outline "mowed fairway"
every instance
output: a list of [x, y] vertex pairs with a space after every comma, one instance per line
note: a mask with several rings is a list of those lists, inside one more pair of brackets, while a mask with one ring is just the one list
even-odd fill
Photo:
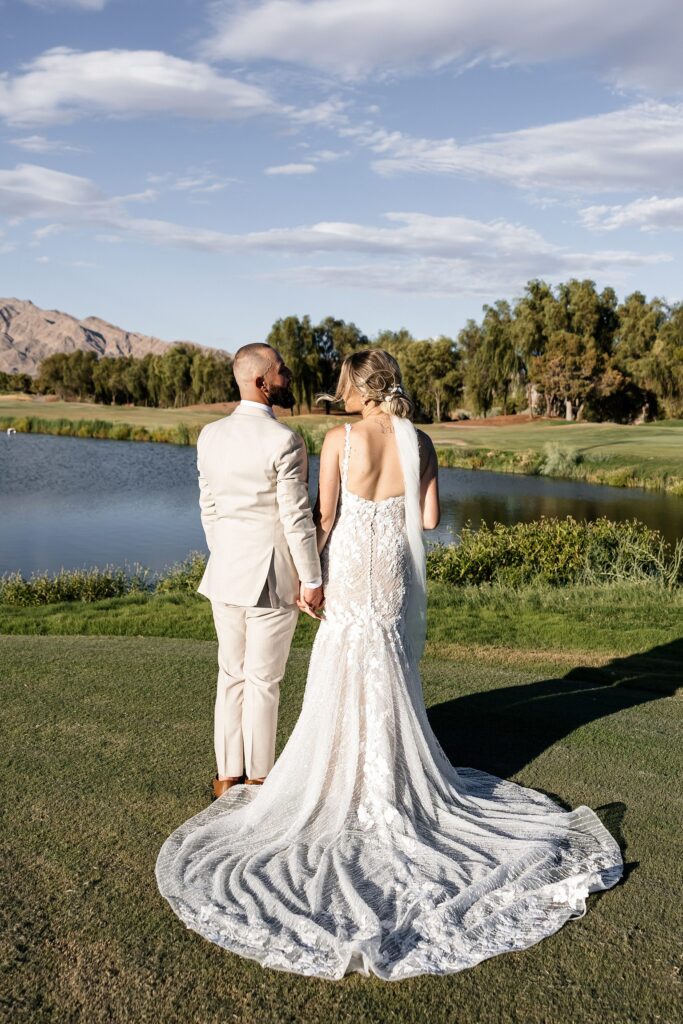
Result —
[[172, 427], [182, 423], [190, 425], [202, 425], [225, 414], [225, 412], [209, 412], [185, 409], [151, 408], [140, 406], [126, 406], [106, 405], [86, 402], [44, 401], [33, 400], [28, 396], [24, 399], [6, 395], [0, 397], [0, 416], [24, 417], [30, 416], [48, 420], [54, 420], [62, 418], [78, 422], [85, 420], [99, 420], [115, 423], [129, 423], [137, 426], [158, 427]]
[[437, 424], [426, 428], [437, 445], [454, 445], [461, 448], [487, 448], [514, 452], [530, 450], [542, 451], [546, 444], [553, 444], [576, 450], [592, 461], [604, 460], [613, 465], [633, 464], [676, 474], [683, 472], [683, 420], [662, 421], [635, 426], [609, 423], [569, 423], [559, 420], [544, 420], [537, 422], [498, 426], [445, 424]]
[[[2, 784], [7, 808], [3, 827], [4, 1019], [14, 1021], [212, 1022], [279, 1024], [283, 1022], [441, 1022], [451, 1024], [594, 1024], [656, 1021], [675, 1024], [681, 991], [679, 964], [682, 917], [681, 766], [681, 597], [624, 588], [613, 592], [519, 597], [516, 617], [512, 597], [462, 599], [442, 588], [432, 593], [431, 643], [423, 663], [424, 689], [433, 727], [453, 763], [479, 767], [551, 793], [567, 806], [592, 806], [620, 842], [626, 865], [625, 877], [614, 889], [589, 897], [587, 914], [529, 950], [493, 958], [468, 971], [445, 978], [424, 977], [393, 984], [355, 975], [333, 984], [269, 970], [219, 949], [184, 928], [158, 894], [153, 875], [158, 846], [177, 825], [207, 804], [212, 773], [211, 724], [216, 655], [207, 603], [195, 598], [123, 599], [90, 606], [5, 610], [0, 640], [3, 734]], [[300, 708], [313, 626], [308, 619], [298, 631], [282, 691], [278, 746], [286, 741]], [[22, 635], [16, 632], [76, 632], [83, 611], [82, 631], [101, 635]], [[174, 623], [187, 637], [173, 636]]]

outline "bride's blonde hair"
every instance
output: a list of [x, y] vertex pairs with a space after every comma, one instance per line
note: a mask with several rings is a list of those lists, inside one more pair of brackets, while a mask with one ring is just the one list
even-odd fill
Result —
[[350, 387], [356, 388], [363, 397], [375, 402], [383, 411], [404, 418], [409, 418], [413, 410], [413, 403], [403, 388], [401, 371], [395, 358], [383, 349], [370, 349], [352, 353], [343, 360], [337, 385], [334, 395], [321, 395], [318, 400], [325, 399], [335, 402], [342, 402]]

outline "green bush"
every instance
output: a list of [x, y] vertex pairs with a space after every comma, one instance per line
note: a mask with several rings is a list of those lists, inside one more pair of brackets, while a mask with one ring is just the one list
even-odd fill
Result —
[[132, 426], [127, 423], [117, 423], [112, 426], [110, 434], [111, 439], [118, 440], [131, 440]]
[[556, 586], [649, 579], [670, 587], [683, 583], [683, 541], [672, 550], [660, 534], [636, 520], [618, 523], [602, 518], [592, 522], [543, 517], [535, 521], [508, 526], [497, 523], [490, 527], [485, 524], [475, 531], [468, 524], [462, 531], [457, 545], [435, 545], [427, 554], [428, 578], [455, 585], [496, 583], [519, 586], [534, 582], [545, 583]]
[[[427, 555], [428, 579], [456, 586], [497, 584], [516, 587], [536, 583], [560, 586], [645, 581], [668, 587], [683, 585], [683, 540], [672, 549], [659, 534], [636, 520], [617, 524], [605, 518], [590, 522], [567, 519], [547, 518], [511, 526], [496, 524], [473, 530], [468, 524], [462, 531], [457, 544], [432, 546]], [[206, 566], [206, 555], [196, 551], [158, 575], [143, 567], [63, 570], [55, 575], [36, 573], [26, 580], [17, 572], [0, 577], [0, 603], [12, 605], [35, 605], [71, 601], [94, 601], [135, 592], [176, 593], [195, 593]]]
[[160, 593], [183, 592], [181, 593], [195, 592], [204, 572], [206, 565], [206, 556], [199, 552], [194, 551], [189, 554], [186, 559], [169, 567], [156, 582], [155, 591]]
[[34, 418], [26, 416], [27, 417], [18, 417], [10, 420], [8, 425], [12, 425], [18, 432], [24, 432], [28, 433], [32, 432], [34, 422], [35, 422]]
[[62, 570], [55, 574], [35, 573], [26, 579], [19, 572], [6, 574], [0, 578], [0, 602], [8, 605], [23, 606], [51, 604], [66, 601], [78, 601], [89, 602], [152, 589], [154, 584], [152, 573], [142, 566], [136, 565], [132, 568], [107, 566], [102, 569], [98, 568]]
[[544, 446], [545, 456], [540, 466], [539, 472], [544, 475], [551, 476], [571, 477], [574, 469], [583, 462], [583, 454], [576, 449], [563, 447], [554, 443], [549, 443]]

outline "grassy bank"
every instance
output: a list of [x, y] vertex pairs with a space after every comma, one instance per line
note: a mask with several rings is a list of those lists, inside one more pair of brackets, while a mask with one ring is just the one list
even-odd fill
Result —
[[[431, 546], [427, 553], [427, 579], [456, 588], [473, 585], [524, 587], [531, 583], [563, 588], [580, 584], [647, 582], [672, 591], [683, 585], [683, 539], [672, 548], [659, 534], [636, 520], [616, 523], [603, 517], [593, 521], [578, 522], [572, 517], [544, 517], [530, 523], [482, 525], [477, 531], [465, 526], [455, 544]], [[89, 602], [139, 593], [174, 594], [195, 594], [205, 571], [207, 559], [202, 552], [191, 552], [184, 561], [173, 564], [159, 574], [137, 565], [63, 569], [55, 573], [35, 572], [26, 578], [18, 571], [0, 576], [0, 606], [28, 607], [65, 602]]]
[[[675, 940], [683, 923], [680, 899], [682, 848], [679, 828], [680, 733], [683, 704], [673, 693], [680, 682], [682, 593], [666, 594], [651, 584], [513, 590], [430, 585], [430, 640], [422, 667], [431, 724], [453, 763], [479, 767], [547, 792], [569, 806], [592, 806], [622, 845], [627, 873], [617, 888], [589, 898], [587, 914], [529, 950], [502, 956], [448, 978], [416, 978], [392, 986], [358, 975], [333, 984], [266, 970], [211, 945], [182, 927], [156, 892], [153, 869], [159, 845], [176, 825], [207, 804], [212, 767], [211, 724], [216, 652], [209, 603], [193, 594], [138, 594], [103, 601], [0, 610], [0, 668], [4, 749], [0, 773], [7, 808], [2, 845], [5, 878], [3, 955], [7, 966], [2, 1007], [12, 1022], [223, 1022], [275, 1024], [308, 1020], [408, 1024], [599, 1024], [674, 1020], [680, 991]], [[301, 618], [282, 690], [278, 739], [280, 750], [299, 713], [314, 622]]]
[[[624, 487], [641, 487], [683, 495], [683, 421], [665, 421], [637, 426], [543, 421], [510, 426], [436, 424], [423, 426], [436, 443], [440, 466], [549, 476]], [[12, 426], [21, 431], [126, 440], [142, 440], [193, 445], [203, 425], [225, 414], [225, 410], [193, 409], [157, 409], [138, 407], [110, 407], [91, 403], [41, 402], [0, 395], [0, 431]], [[312, 454], [319, 451], [326, 431], [340, 420], [316, 414], [286, 418], [287, 423], [302, 433]]]
[[614, 424], [576, 423], [545, 420], [540, 422], [500, 426], [444, 424], [434, 425], [428, 429], [440, 452], [442, 465], [507, 472], [545, 475], [621, 487], [641, 487], [683, 495], [683, 420], [671, 420], [632, 426]]
[[[678, 637], [683, 616], [683, 588], [672, 591], [651, 583], [641, 582], [556, 588], [541, 584], [523, 588], [466, 586], [455, 588], [441, 582], [429, 582], [428, 649], [434, 656], [446, 648], [500, 648], [533, 658], [542, 652], [585, 658], [590, 654], [599, 660], [671, 642]], [[0, 635], [73, 636], [77, 635], [176, 638], [212, 641], [215, 637], [210, 603], [199, 595], [188, 593], [139, 593], [89, 602], [67, 601], [45, 605], [15, 606], [0, 603]], [[309, 646], [318, 626], [310, 617], [300, 616], [294, 646]]]

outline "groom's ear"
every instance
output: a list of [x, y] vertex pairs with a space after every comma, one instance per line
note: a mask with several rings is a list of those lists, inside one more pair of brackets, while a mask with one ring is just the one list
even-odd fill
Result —
[[255, 384], [258, 389], [262, 388], [265, 382], [265, 377], [262, 375], [260, 375], [255, 378]]

